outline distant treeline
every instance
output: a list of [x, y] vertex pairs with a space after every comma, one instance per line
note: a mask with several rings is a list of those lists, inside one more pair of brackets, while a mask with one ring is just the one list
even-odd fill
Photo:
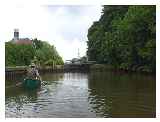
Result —
[[58, 65], [63, 64], [63, 60], [62, 59], [57, 52], [55, 47], [47, 43], [47, 42], [35, 39], [33, 39], [32, 42], [32, 44], [17, 44], [12, 41], [6, 42], [5, 45], [5, 65], [8, 66], [25, 66], [31, 64], [32, 61], [38, 65], [42, 66], [51, 65]]
[[121, 6], [123, 5], [111, 6], [107, 5], [103, 6], [102, 14], [99, 20], [99, 21], [93, 23], [93, 25], [89, 28], [88, 33], [88, 48], [87, 53], [89, 60], [94, 60], [98, 62], [99, 63], [108, 64], [112, 66], [116, 69], [121, 69], [138, 71], [142, 71], [155, 72], [156, 68], [156, 6], [135, 6], [137, 5], [129, 6]]

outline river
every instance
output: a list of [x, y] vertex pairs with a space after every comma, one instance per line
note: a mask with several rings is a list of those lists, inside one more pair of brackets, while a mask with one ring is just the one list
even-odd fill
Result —
[[5, 103], [5, 117], [39, 117], [41, 118], [52, 117], [60, 118], [58, 117], [80, 118], [109, 117], [113, 118], [122, 117], [156, 117], [156, 80], [155, 76], [137, 73], [130, 73], [114, 72], [108, 71], [104, 72], [92, 71], [93, 72], [85, 73], [47, 73], [42, 75], [43, 82], [39, 89], [29, 91], [24, 89], [21, 87], [13, 87], [16, 82], [20, 81], [20, 76], [12, 80], [6, 80]]

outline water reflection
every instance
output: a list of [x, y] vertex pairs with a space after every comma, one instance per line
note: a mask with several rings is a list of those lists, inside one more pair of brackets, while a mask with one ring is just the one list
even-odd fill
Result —
[[41, 80], [46, 81], [59, 81], [64, 79], [64, 73], [44, 73], [46, 74], [42, 74], [42, 78], [44, 78]]
[[26, 104], [31, 103], [35, 103], [37, 100], [38, 94], [38, 90], [40, 89], [29, 91], [27, 89], [27, 91], [21, 87], [19, 87], [19, 89], [18, 87], [16, 91], [15, 89], [13, 90], [14, 89], [7, 90], [6, 95], [6, 112], [9, 109], [13, 110], [12, 111], [8, 116], [12, 116], [13, 115], [9, 115], [12, 113], [17, 113], [17, 115], [24, 114], [24, 111], [23, 110]]
[[155, 82], [152, 76], [150, 76], [139, 74], [129, 74], [110, 72], [93, 72], [89, 74], [89, 79], [88, 86], [90, 90], [89, 94], [89, 102], [93, 111], [94, 111], [99, 115], [105, 117], [155, 117], [156, 113], [155, 112], [156, 107], [155, 104]]
[[[20, 77], [15, 77], [10, 78], [10, 77], [6, 79], [5, 99], [6, 118], [7, 117], [31, 117], [35, 113], [39, 113], [39, 112], [43, 105], [44, 106], [43, 103], [45, 103], [45, 101], [48, 102], [47, 100], [43, 100], [45, 99], [40, 97], [44, 95], [48, 96], [47, 95], [51, 92], [53, 93], [53, 89], [56, 89], [57, 85], [56, 86], [57, 82], [58, 81], [63, 79], [63, 74], [44, 74], [43, 77], [43, 79], [41, 87], [37, 89], [31, 90], [26, 89], [21, 86], [23, 85], [21, 85], [17, 87], [14, 85], [17, 83], [22, 82], [22, 81], [24, 78], [24, 76]], [[46, 86], [50, 86], [52, 84], [54, 84], [51, 88], [47, 87], [46, 89]], [[43, 102], [42, 104], [41, 103], [42, 102]]]
[[26, 74], [25, 73], [21, 73], [19, 74], [10, 74], [9, 76], [9, 74], [5, 76], [5, 81], [6, 79], [5, 86], [8, 87], [12, 86], [20, 82], [24, 79]]
[[[130, 74], [114, 72], [92, 72], [88, 73], [47, 73], [42, 75], [43, 82], [40, 88], [36, 90], [30, 91], [26, 90], [21, 87], [13, 87], [7, 88], [11, 84], [6, 82], [6, 104], [5, 102], [6, 110], [6, 117], [155, 117], [155, 111], [156, 107], [155, 100], [155, 78], [154, 76], [139, 74]], [[16, 80], [11, 82], [13, 83], [18, 80]], [[5, 80], [9, 83], [10, 81]]]

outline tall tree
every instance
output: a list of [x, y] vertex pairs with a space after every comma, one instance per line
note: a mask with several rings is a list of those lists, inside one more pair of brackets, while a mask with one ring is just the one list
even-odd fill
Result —
[[28, 65], [32, 62], [39, 63], [37, 64], [44, 65], [53, 65], [53, 61], [56, 66], [56, 64], [58, 65], [63, 64], [63, 62], [62, 58], [61, 58], [56, 50], [56, 48], [48, 43], [47, 42], [35, 39], [33, 40], [32, 41], [32, 45], [18, 44], [11, 42], [13, 41], [7, 42], [6, 41], [5, 48], [5, 55], [6, 61], [5, 59], [6, 66], [23, 66]]
[[155, 71], [156, 59], [156, 39], [155, 41], [156, 33], [156, 15], [155, 6], [104, 6], [103, 8], [101, 17], [99, 21], [93, 23], [93, 25], [89, 28], [88, 33], [88, 48], [87, 53], [89, 60], [94, 60], [98, 62], [99, 63], [104, 63], [109, 64], [115, 67], [115, 68], [119, 68], [133, 70], [138, 70]]

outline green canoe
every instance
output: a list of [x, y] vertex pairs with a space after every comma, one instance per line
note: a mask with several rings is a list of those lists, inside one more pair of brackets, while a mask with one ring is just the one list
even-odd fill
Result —
[[41, 81], [36, 79], [24, 79], [23, 84], [24, 87], [28, 89], [33, 89], [37, 88], [41, 85]]

